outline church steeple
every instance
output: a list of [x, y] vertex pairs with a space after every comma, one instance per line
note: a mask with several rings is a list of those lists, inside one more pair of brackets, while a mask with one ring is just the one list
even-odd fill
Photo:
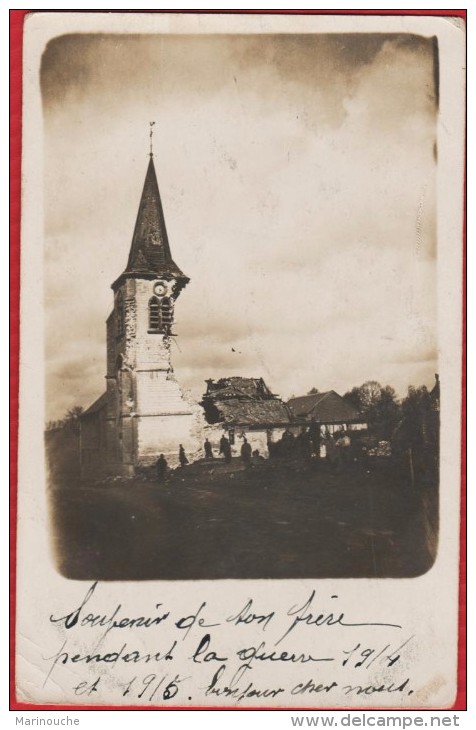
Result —
[[174, 279], [176, 283], [176, 295], [189, 282], [189, 278], [181, 271], [172, 258], [153, 159], [152, 147], [151, 146], [150, 157], [135, 226], [128, 260], [126, 269], [113, 285], [114, 290], [126, 277], [151, 279], [156, 278]]
[[[88, 452], [86, 464], [94, 465], [96, 471], [104, 469], [106, 473], [132, 475], [137, 467], [155, 464], [160, 453], [164, 454], [169, 464], [176, 465], [179, 444], [189, 453], [198, 452], [194, 409], [184, 395], [175, 377], [172, 364], [172, 341], [176, 300], [182, 288], [190, 281], [175, 263], [171, 254], [153, 159], [152, 147], [126, 268], [112, 286], [114, 293], [113, 309], [107, 320], [107, 391], [100, 405], [102, 415], [92, 422], [89, 437], [96, 458]], [[82, 444], [82, 458], [86, 453]]]

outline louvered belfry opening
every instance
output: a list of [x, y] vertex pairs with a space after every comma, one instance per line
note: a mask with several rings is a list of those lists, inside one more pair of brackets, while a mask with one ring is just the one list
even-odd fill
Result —
[[154, 296], [150, 299], [149, 304], [149, 330], [160, 332], [161, 328], [161, 311], [160, 304], [158, 298]]
[[163, 328], [166, 333], [170, 332], [173, 322], [173, 306], [170, 298], [166, 297], [161, 301], [161, 312], [162, 324]]

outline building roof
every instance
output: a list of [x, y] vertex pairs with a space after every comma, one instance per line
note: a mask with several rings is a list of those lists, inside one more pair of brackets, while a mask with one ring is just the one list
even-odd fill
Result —
[[223, 423], [230, 426], [267, 427], [290, 424], [291, 419], [291, 412], [285, 403], [271, 392], [262, 378], [246, 378], [234, 376], [220, 379], [215, 382], [211, 380], [207, 380], [207, 389], [202, 402], [208, 423]]
[[229, 425], [257, 427], [268, 427], [289, 424], [291, 419], [289, 411], [284, 403], [278, 399], [266, 401], [258, 402], [235, 399], [222, 400], [215, 401], [214, 405], [218, 412], [220, 417], [218, 420]]
[[237, 376], [230, 376], [232, 377], [222, 378], [216, 381], [207, 380], [207, 389], [206, 396], [223, 398], [241, 397], [261, 400], [275, 397], [266, 385], [263, 378], [253, 378]]
[[87, 416], [92, 415], [96, 413], [102, 409], [107, 406], [107, 392], [104, 392], [99, 398], [94, 401], [92, 405], [81, 414], [81, 418]]
[[189, 279], [179, 268], [175, 263], [172, 258], [153, 159], [151, 154], [148, 166], [133, 235], [127, 266], [124, 272], [113, 284], [114, 289], [122, 282], [124, 277], [138, 277], [155, 278], [160, 277], [177, 279], [179, 290], [187, 284]]
[[294, 398], [291, 398], [288, 402], [289, 407], [296, 418], [313, 419], [322, 423], [341, 423], [351, 421], [360, 420], [360, 413], [335, 391], [331, 390]]

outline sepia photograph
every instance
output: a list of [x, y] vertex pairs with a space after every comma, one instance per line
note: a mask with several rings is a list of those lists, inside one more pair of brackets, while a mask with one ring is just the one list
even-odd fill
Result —
[[15, 568], [15, 707], [22, 709], [346, 709], [445, 709], [462, 702], [458, 665], [462, 412], [465, 25], [462, 16], [375, 15], [272, 13], [30, 11], [19, 26], [22, 69], [20, 300], [18, 481]]
[[73, 33], [53, 37], [42, 54], [40, 75], [44, 129], [44, 288], [46, 361], [45, 436], [52, 559], [63, 577], [84, 580], [118, 580], [252, 578], [408, 578], [423, 574], [434, 564], [438, 543], [440, 381], [438, 357], [436, 280], [438, 249], [436, 226], [437, 119], [439, 100], [439, 50], [436, 36], [382, 33], [196, 35]]

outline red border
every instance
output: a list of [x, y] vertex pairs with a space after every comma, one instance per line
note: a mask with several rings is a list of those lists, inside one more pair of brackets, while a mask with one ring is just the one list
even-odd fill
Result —
[[[22, 94], [23, 27], [26, 15], [39, 10], [10, 10], [10, 563], [10, 710], [22, 711], [61, 710], [77, 711], [138, 710], [193, 711], [197, 710], [210, 711], [257, 711], [282, 710], [305, 711], [352, 710], [356, 708], [308, 707], [281, 708], [277, 707], [256, 708], [252, 707], [162, 707], [110, 705], [46, 705], [21, 702], [16, 701], [15, 684], [16, 569], [17, 485], [19, 350], [20, 254], [21, 186]], [[463, 332], [462, 386], [461, 503], [458, 664], [457, 681], [457, 695], [454, 705], [445, 710], [467, 710], [466, 659], [466, 596], [467, 574], [466, 549], [466, 274], [466, 179], [465, 175], [463, 254], [463, 300], [462, 304]], [[67, 12], [142, 12], [223, 14], [348, 15], [406, 15], [459, 17], [466, 23], [467, 9], [451, 10], [300, 10], [136, 10], [106, 11], [98, 9]], [[388, 708], [373, 707], [366, 710], [392, 710]], [[412, 711], [425, 711], [433, 708], [412, 708]], [[52, 9], [47, 12], [66, 12]]]
[[23, 27], [25, 11], [10, 12], [10, 598], [10, 687], [11, 709], [18, 709], [15, 698], [15, 638], [16, 616], [16, 537], [17, 515], [17, 479], [18, 423], [19, 367], [19, 312], [20, 290], [20, 241], [21, 185], [22, 95], [22, 73]]

